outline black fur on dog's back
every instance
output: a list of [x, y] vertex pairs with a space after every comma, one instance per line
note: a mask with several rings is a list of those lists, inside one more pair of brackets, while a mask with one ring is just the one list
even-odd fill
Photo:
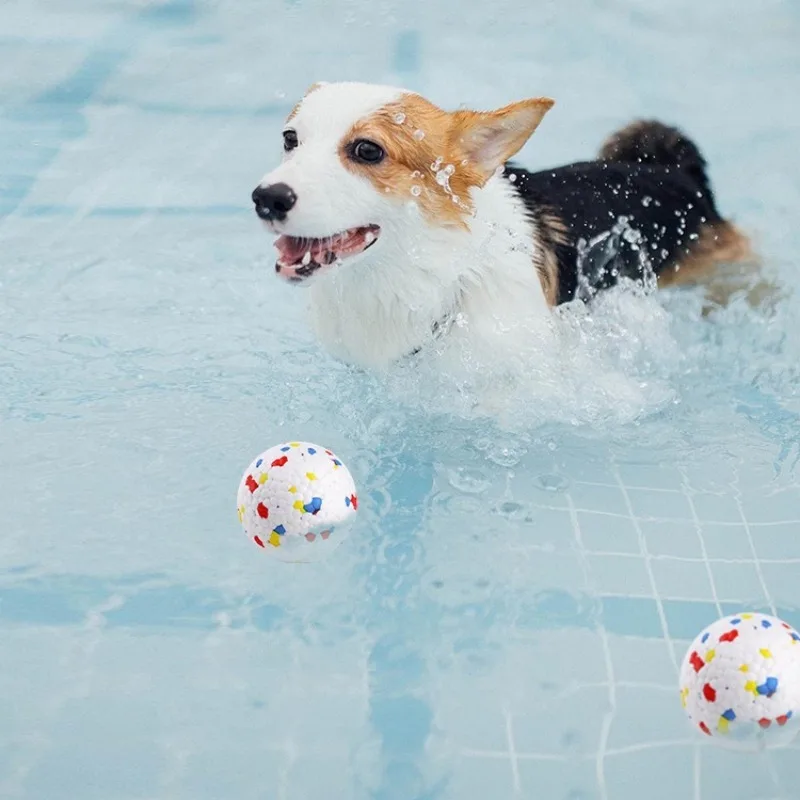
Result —
[[536, 224], [548, 267], [543, 285], [552, 287], [551, 303], [564, 303], [577, 296], [587, 299], [597, 291], [614, 285], [623, 276], [640, 282], [648, 269], [667, 282], [677, 274], [680, 264], [690, 264], [702, 250], [702, 266], [722, 260], [721, 251], [730, 252], [746, 249], [746, 240], [720, 216], [707, 174], [705, 160], [696, 145], [681, 132], [660, 122], [636, 122], [611, 136], [602, 147], [598, 159], [533, 173], [508, 164], [504, 176], [513, 183]]
[[679, 130], [656, 121], [637, 121], [609, 137], [600, 150], [599, 159], [614, 162], [625, 162], [635, 164], [649, 164], [665, 166], [676, 166], [687, 175], [713, 200], [710, 184], [707, 173], [707, 164], [696, 144]]

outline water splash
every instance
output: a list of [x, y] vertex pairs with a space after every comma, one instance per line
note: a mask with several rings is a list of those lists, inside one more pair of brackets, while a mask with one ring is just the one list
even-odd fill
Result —
[[624, 281], [619, 286], [595, 298], [589, 307], [579, 301], [560, 307], [544, 327], [516, 331], [509, 334], [516, 347], [504, 350], [494, 342], [467, 347], [456, 337], [434, 342], [415, 358], [397, 365], [387, 376], [387, 385], [393, 397], [411, 408], [438, 415], [443, 407], [451, 415], [471, 420], [489, 418], [512, 430], [524, 430], [555, 422], [572, 426], [621, 424], [633, 422], [669, 407], [679, 399], [672, 381], [683, 360], [670, 328], [670, 317], [657, 301], [640, 287]]
[[[609, 230], [602, 233], [590, 240], [580, 239], [577, 244], [578, 254], [578, 298], [585, 301], [591, 300], [597, 293], [599, 289], [606, 289], [625, 277], [639, 283], [647, 294], [651, 293], [657, 289], [656, 275], [644, 245], [644, 237], [638, 229], [632, 226], [628, 217], [622, 215]], [[629, 265], [632, 260], [635, 266]]]

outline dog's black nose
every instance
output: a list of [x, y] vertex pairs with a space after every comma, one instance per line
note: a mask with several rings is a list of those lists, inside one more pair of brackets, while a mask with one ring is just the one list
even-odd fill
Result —
[[260, 218], [270, 221], [284, 221], [288, 213], [296, 203], [297, 197], [294, 191], [287, 185], [283, 183], [278, 183], [267, 186], [259, 186], [253, 191], [252, 196], [256, 212]]

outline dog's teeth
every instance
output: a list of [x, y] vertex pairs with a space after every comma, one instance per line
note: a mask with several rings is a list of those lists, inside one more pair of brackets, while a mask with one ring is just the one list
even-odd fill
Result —
[[310, 250], [308, 250], [304, 255], [301, 261], [302, 265], [306, 266], [311, 262], [311, 258], [312, 258]]

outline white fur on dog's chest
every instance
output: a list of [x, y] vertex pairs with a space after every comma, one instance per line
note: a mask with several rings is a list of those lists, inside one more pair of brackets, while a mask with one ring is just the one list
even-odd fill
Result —
[[337, 358], [365, 367], [384, 368], [430, 341], [434, 327], [458, 314], [458, 323], [446, 335], [514, 346], [515, 331], [548, 315], [548, 307], [534, 262], [536, 233], [519, 198], [503, 178], [496, 177], [472, 195], [476, 211], [468, 231], [431, 228], [412, 208], [398, 224], [403, 235], [390, 240], [404, 242], [403, 248], [380, 240], [369, 260], [344, 265], [319, 278], [310, 289], [312, 314], [316, 333]]

